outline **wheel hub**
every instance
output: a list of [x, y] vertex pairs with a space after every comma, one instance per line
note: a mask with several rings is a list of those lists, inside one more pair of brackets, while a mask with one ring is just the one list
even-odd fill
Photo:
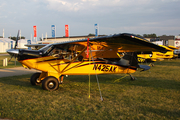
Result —
[[53, 82], [49, 82], [48, 86], [49, 88], [53, 88], [54, 87], [54, 83]]
[[41, 82], [41, 80], [37, 79], [36, 78], [36, 82], [39, 83]]

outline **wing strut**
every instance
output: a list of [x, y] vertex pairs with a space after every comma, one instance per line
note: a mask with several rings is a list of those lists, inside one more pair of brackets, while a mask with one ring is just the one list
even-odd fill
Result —
[[[102, 102], [103, 100], [103, 99], [100, 87], [99, 82], [98, 76], [97, 75], [96, 70], [95, 70], [97, 82], [100, 94], [101, 100]], [[88, 47], [91, 49], [89, 49], [91, 54], [92, 58], [91, 58], [94, 64], [95, 66], [95, 64], [92, 54], [91, 47]]]

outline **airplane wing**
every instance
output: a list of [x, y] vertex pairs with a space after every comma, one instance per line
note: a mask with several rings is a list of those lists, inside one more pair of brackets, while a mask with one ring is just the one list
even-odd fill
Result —
[[[77, 54], [81, 54], [83, 58], [87, 57], [87, 42], [90, 46], [90, 50], [91, 50], [90, 56], [92, 56], [95, 58], [109, 58], [107, 59], [114, 58], [112, 59], [122, 57], [117, 53], [128, 52], [139, 52], [144, 51], [142, 52], [149, 51], [153, 51], [164, 52], [168, 51], [167, 49], [158, 45], [154, 44], [143, 38], [132, 34], [126, 33], [122, 33], [124, 34], [118, 34], [107, 36], [92, 38], [88, 40], [88, 39], [77, 40], [71, 41], [66, 41], [58, 43], [50, 44], [48, 44], [37, 51], [31, 51], [31, 55], [32, 54], [38, 55], [45, 56], [51, 55], [53, 51], [57, 48], [57, 49], [61, 49], [65, 53], [69, 55], [75, 54], [73, 55], [76, 56]], [[26, 53], [26, 52], [26, 50], [21, 50], [20, 49], [21, 53]], [[43, 46], [45, 44], [38, 44]], [[27, 52], [28, 54], [30, 51]]]
[[89, 40], [89, 43], [91, 51], [91, 56], [93, 56], [95, 58], [118, 58], [121, 56], [117, 54], [120, 52], [139, 52], [144, 51], [142, 52], [149, 51], [155, 51], [164, 52], [168, 51], [167, 49], [158, 45], [154, 44], [143, 38], [135, 35], [134, 34], [124, 33], [122, 34], [118, 34], [107, 36], [92, 38], [88, 40], [88, 39], [77, 40], [71, 41], [67, 41], [59, 43], [50, 44], [38, 50], [42, 51], [43, 55], [48, 55], [53, 48], [56, 47], [60, 49], [68, 51], [72, 53], [77, 53], [77, 54], [81, 53], [83, 57], [84, 58], [87, 54], [86, 48]]
[[176, 47], [169, 45], [168, 47], [171, 49], [176, 50], [174, 49], [178, 49]]
[[[154, 44], [143, 38], [132, 34], [126, 33], [122, 33], [124, 34], [117, 34], [108, 36], [93, 38], [89, 39], [90, 44], [92, 48], [92, 49], [96, 50], [113, 49], [113, 50], [116, 49], [118, 53], [119, 52], [132, 52], [149, 51], [167, 51], [167, 49], [158, 45]], [[68, 41], [60, 43], [56, 43], [53, 45], [67, 44], [71, 44], [78, 45], [87, 46], [87, 39], [81, 39], [83, 40]]]

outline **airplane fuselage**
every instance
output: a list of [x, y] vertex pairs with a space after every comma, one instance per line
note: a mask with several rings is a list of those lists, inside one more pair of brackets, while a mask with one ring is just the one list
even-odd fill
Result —
[[[94, 60], [88, 61], [90, 60], [84, 61], [78, 61], [72, 62], [66, 59], [60, 59], [50, 56], [46, 56], [48, 57], [42, 57], [30, 59], [21, 60], [19, 61], [22, 65], [31, 69], [35, 69], [47, 74], [47, 76], [53, 75], [51, 76], [56, 76], [57, 80], [61, 75], [87, 75], [92, 74], [90, 75], [101, 74], [116, 74], [129, 73], [133, 73], [135, 72], [137, 68], [135, 67], [128, 66], [124, 66], [116, 64], [108, 63], [107, 61], [99, 60]], [[43, 79], [46, 75], [41, 78]]]

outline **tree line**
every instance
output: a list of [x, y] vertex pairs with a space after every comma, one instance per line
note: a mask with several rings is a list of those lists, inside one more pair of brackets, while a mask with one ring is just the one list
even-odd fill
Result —
[[[17, 37], [13, 36], [15, 37], [8, 37], [9, 39], [16, 40], [17, 38]], [[19, 36], [18, 39], [18, 40], [22, 39], [26, 39], [25, 38], [24, 36], [21, 36], [21, 39]]]
[[[15, 37], [8, 37], [9, 39], [16, 40], [17, 38], [17, 37], [13, 36]], [[20, 37], [22, 38], [18, 37], [18, 39], [18, 40], [23, 39], [25, 39], [25, 37], [23, 36]], [[3, 38], [3, 36], [0, 36], [0, 38]]]
[[[160, 37], [158, 36], [154, 33], [150, 34], [142, 34], [144, 35], [136, 34], [136, 35], [141, 37], [148, 38], [153, 38]], [[94, 36], [96, 35], [91, 33], [87, 36]], [[168, 36], [166, 35], [161, 35], [164, 36]], [[169, 35], [172, 36], [174, 35]]]
[[[137, 34], [135, 35], [140, 36], [146, 38], [153, 38], [160, 37], [158, 36], [154, 33], [150, 34], [142, 34], [144, 35]], [[15, 37], [8, 37], [9, 39], [16, 40], [17, 37], [13, 36]], [[95, 36], [95, 34], [89, 33], [88, 36]], [[25, 37], [23, 36], [21, 36], [21, 39], [25, 39]], [[0, 38], [3, 38], [3, 36], [0, 36]], [[43, 38], [40, 38], [40, 42], [41, 40]], [[161, 35], [164, 36], [168, 36], [166, 35]], [[18, 41], [20, 38], [19, 36]], [[172, 36], [174, 35], [169, 35]], [[180, 34], [179, 35], [180, 37]]]

